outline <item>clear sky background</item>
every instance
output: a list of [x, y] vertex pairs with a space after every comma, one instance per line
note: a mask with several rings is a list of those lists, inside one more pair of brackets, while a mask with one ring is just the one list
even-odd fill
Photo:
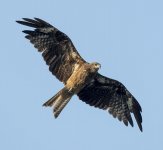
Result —
[[[1, 93], [0, 104], [0, 150], [7, 150], [76, 150], [100, 150], [98, 149], [123, 150], [162, 150], [163, 148], [163, 55], [163, 0], [138, 0], [134, 1], [128, 0], [101, 0], [97, 1], [93, 0], [45, 0], [47, 1], [31, 0], [26, 1], [18, 0], [2, 0], [0, 6], [0, 47], [0, 66], [1, 70], [0, 75], [0, 89]], [[46, 20], [68, 35], [72, 40], [81, 55], [89, 62], [96, 61], [101, 63], [102, 67], [100, 73], [107, 76], [121, 81], [137, 99], [143, 108], [143, 125], [144, 133], [140, 132], [136, 124], [134, 128], [130, 127], [125, 127], [123, 123], [114, 118], [106, 112], [89, 106], [82, 102], [75, 95], [58, 119], [54, 120], [51, 108], [43, 108], [41, 105], [64, 86], [50, 73], [41, 56], [31, 44], [24, 38], [24, 34], [21, 31], [28, 28], [14, 22], [24, 17], [38, 17]]]

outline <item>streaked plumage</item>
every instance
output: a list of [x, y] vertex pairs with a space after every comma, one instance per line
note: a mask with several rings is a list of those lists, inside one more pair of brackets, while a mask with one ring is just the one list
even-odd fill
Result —
[[28, 30], [23, 31], [26, 35], [25, 37], [30, 40], [30, 41], [38, 51], [42, 53], [42, 55], [52, 74], [56, 76], [60, 81], [64, 83], [65, 87], [49, 100], [42, 105], [47, 106], [52, 106], [53, 108], [54, 116], [57, 117], [69, 101], [74, 94], [78, 95], [79, 99], [92, 106], [102, 109], [106, 110], [115, 117], [117, 117], [120, 121], [122, 120], [127, 127], [128, 123], [133, 127], [133, 121], [131, 115], [132, 112], [134, 115], [140, 130], [142, 131], [142, 118], [141, 113], [142, 109], [138, 102], [131, 94], [126, 88], [123, 84], [117, 81], [106, 77], [99, 74], [97, 70], [101, 67], [99, 63], [89, 63], [84, 60], [79, 54], [68, 36], [63, 33], [48, 23], [38, 18], [33, 19], [23, 18], [23, 21], [16, 21], [19, 23], [36, 29], [32, 31]]

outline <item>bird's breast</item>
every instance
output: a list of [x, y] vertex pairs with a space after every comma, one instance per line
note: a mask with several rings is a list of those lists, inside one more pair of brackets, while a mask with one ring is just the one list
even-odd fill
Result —
[[94, 76], [93, 76], [91, 72], [90, 74], [89, 68], [88, 68], [84, 66], [79, 67], [79, 65], [77, 69], [77, 66], [75, 71], [74, 69], [74, 71], [70, 77], [67, 81], [65, 86], [68, 88], [66, 89], [68, 89], [74, 93], [78, 93], [85, 85], [91, 81]]

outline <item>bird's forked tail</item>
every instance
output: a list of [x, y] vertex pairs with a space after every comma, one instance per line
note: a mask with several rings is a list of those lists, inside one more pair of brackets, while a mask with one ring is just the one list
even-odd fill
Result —
[[71, 98], [74, 94], [65, 87], [61, 90], [54, 96], [42, 105], [45, 106], [53, 107], [53, 111], [55, 118], [57, 118], [63, 109], [70, 100]]

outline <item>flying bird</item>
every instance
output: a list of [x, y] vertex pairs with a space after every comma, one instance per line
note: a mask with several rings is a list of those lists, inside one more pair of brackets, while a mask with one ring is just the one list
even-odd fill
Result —
[[133, 113], [139, 128], [142, 132], [142, 115], [141, 117], [142, 108], [138, 102], [133, 96], [126, 88], [123, 84], [118, 81], [104, 76], [97, 72], [101, 66], [98, 62], [89, 63], [82, 58], [76, 49], [71, 40], [68, 36], [50, 24], [41, 19], [37, 18], [31, 19], [25, 18], [21, 21], [16, 21], [17, 23], [28, 26], [34, 28], [34, 30], [26, 30], [22, 31], [27, 35], [25, 37], [35, 46], [42, 55], [46, 63], [49, 67], [50, 72], [59, 80], [64, 83], [64, 88], [59, 91], [56, 95], [43, 104], [43, 106], [48, 106], [53, 108], [54, 117], [57, 118], [63, 109], [71, 99], [73, 95], [77, 95], [79, 98], [81, 100], [87, 104], [107, 111], [115, 118], [121, 121], [128, 127], [128, 122], [133, 128], [133, 121], [131, 115]]

